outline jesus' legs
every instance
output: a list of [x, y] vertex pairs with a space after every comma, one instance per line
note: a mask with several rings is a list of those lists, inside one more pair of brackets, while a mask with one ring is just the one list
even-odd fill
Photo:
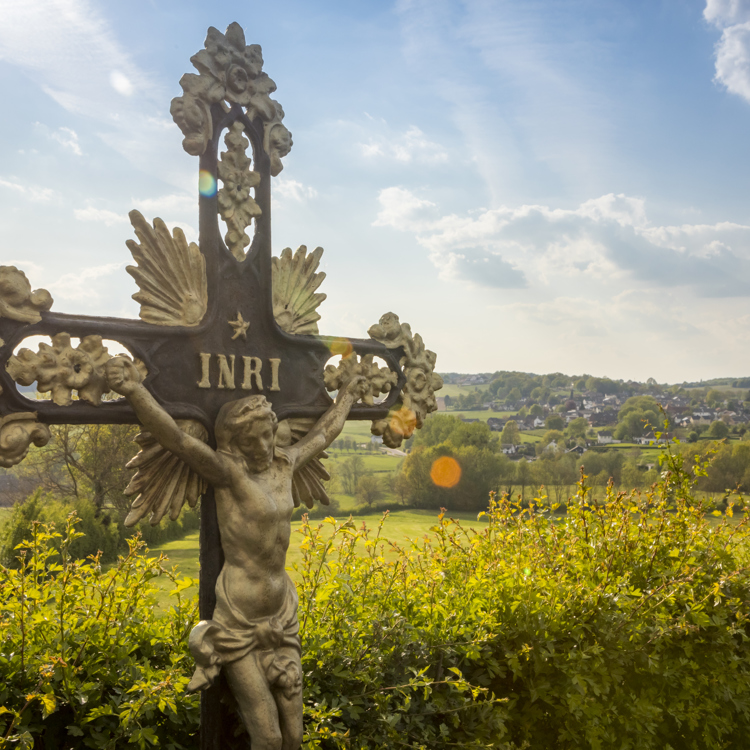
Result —
[[[298, 750], [302, 742], [303, 733], [302, 712], [302, 694], [299, 679], [301, 675], [299, 653], [295, 648], [283, 647], [272, 651], [252, 651], [241, 659], [224, 665], [224, 670], [244, 724], [250, 736], [253, 750]], [[269, 664], [273, 661], [285, 667], [281, 674], [274, 668], [269, 669]], [[274, 675], [275, 685], [269, 685], [269, 671]]]
[[276, 703], [264, 671], [261, 666], [258, 652], [251, 652], [244, 657], [223, 667], [232, 692], [235, 697], [242, 720], [250, 736], [253, 750], [281, 750], [284, 746]]

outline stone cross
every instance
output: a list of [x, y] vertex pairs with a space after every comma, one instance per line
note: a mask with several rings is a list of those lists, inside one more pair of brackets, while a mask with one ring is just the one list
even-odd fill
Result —
[[[269, 96], [277, 87], [264, 71], [260, 46], [246, 45], [243, 29], [234, 22], [224, 34], [210, 27], [203, 49], [190, 59], [199, 73], [182, 76], [183, 95], [172, 100], [171, 114], [183, 133], [186, 152], [199, 157], [199, 244], [189, 243], [180, 229], [169, 230], [159, 217], [150, 223], [135, 210], [129, 214], [138, 241], [126, 241], [137, 265], [126, 268], [139, 287], [140, 321], [52, 313], [52, 299], [46, 290], [33, 290], [21, 270], [0, 265], [0, 465], [9, 467], [23, 460], [32, 442], [41, 447], [50, 439], [49, 424], [140, 423], [147, 429], [137, 438], [142, 450], [130, 464], [137, 470], [126, 492], [136, 496], [126, 522], [131, 526], [147, 516], [156, 524], [166, 515], [175, 520], [186, 500], [192, 507], [201, 499], [200, 570], [200, 623], [190, 640], [198, 665], [192, 685], [201, 689], [213, 682], [224, 665], [245, 728], [263, 744], [279, 727], [278, 715], [263, 729], [264, 718], [254, 719], [235, 667], [239, 646], [266, 653], [272, 641], [291, 638], [288, 632], [274, 633], [265, 615], [241, 625], [215, 622], [217, 583], [227, 556], [232, 559], [239, 547], [229, 526], [221, 523], [227, 508], [241, 505], [253, 520], [261, 502], [271, 502], [276, 509], [270, 522], [288, 529], [293, 505], [329, 502], [322, 481], [328, 477], [320, 460], [347, 418], [373, 420], [372, 432], [393, 448], [410, 436], [436, 406], [433, 392], [443, 384], [434, 372], [435, 356], [393, 313], [386, 313], [363, 340], [318, 335], [318, 306], [326, 296], [316, 291], [326, 275], [317, 271], [323, 249], [308, 253], [305, 247], [271, 257], [271, 177], [278, 175], [292, 143], [281, 106]], [[224, 677], [202, 694], [201, 748], [230, 747]], [[264, 668], [264, 687], [281, 712], [296, 669], [276, 659]], [[48, 399], [31, 401], [15, 387], [34, 384]], [[131, 356], [112, 358], [102, 341], [116, 340]], [[19, 347], [28, 336], [50, 337], [34, 351]], [[284, 735], [279, 746], [294, 750], [299, 740]], [[250, 535], [265, 528], [261, 517], [248, 527]], [[233, 569], [227, 561], [222, 592]], [[289, 710], [301, 714], [301, 696]]]

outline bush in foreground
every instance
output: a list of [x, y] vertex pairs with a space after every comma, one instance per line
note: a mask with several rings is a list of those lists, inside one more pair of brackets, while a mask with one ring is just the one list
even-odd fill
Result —
[[353, 748], [434, 747], [682, 749], [743, 747], [750, 730], [750, 676], [748, 535], [746, 525], [727, 515], [719, 522], [692, 501], [691, 487], [702, 466], [683, 468], [681, 458], [668, 455], [662, 481], [647, 493], [615, 493], [610, 486], [604, 503], [593, 502], [584, 478], [562, 521], [538, 508], [520, 509], [504, 499], [492, 499], [485, 529], [474, 531], [442, 516], [430, 537], [403, 551], [347, 524], [303, 528], [305, 556], [300, 601], [308, 724], [307, 746]]
[[[181, 592], [191, 584], [190, 579], [178, 579], [164, 567], [165, 558], [149, 558], [142, 542], [131, 538], [128, 551], [111, 570], [104, 570], [97, 556], [85, 561], [72, 558], [70, 550], [82, 536], [71, 517], [63, 534], [36, 522], [31, 540], [20, 544], [16, 551], [20, 561], [18, 568], [0, 568], [0, 747], [56, 750], [79, 748], [161, 747], [170, 750], [193, 747], [198, 718], [198, 697], [184, 694], [192, 666], [186, 647], [187, 637], [196, 617], [196, 601], [185, 601]], [[175, 583], [174, 604], [162, 617], [155, 613], [152, 580], [156, 575], [169, 575]]]
[[[716, 520], [691, 500], [695, 470], [684, 471], [679, 457], [668, 456], [662, 481], [646, 494], [608, 491], [605, 503], [594, 502], [584, 479], [562, 519], [535, 506], [521, 510], [504, 499], [492, 499], [485, 525], [471, 530], [441, 515], [432, 533], [406, 550], [383, 540], [384, 523], [373, 533], [350, 522], [303, 525], [300, 603], [305, 681], [306, 749], [493, 747], [499, 750], [555, 748], [683, 749], [743, 747], [750, 728], [750, 585], [746, 525], [727, 514]], [[161, 620], [145, 605], [150, 577], [161, 568], [134, 545], [115, 573], [97, 570], [96, 562], [74, 563], [45, 554], [45, 534], [36, 539], [21, 570], [3, 570], [0, 734], [17, 746], [58, 747], [190, 747], [197, 727], [197, 700], [182, 693], [191, 670], [185, 639], [195, 615], [181, 603]], [[66, 737], [66, 741], [50, 744], [43, 738]]]

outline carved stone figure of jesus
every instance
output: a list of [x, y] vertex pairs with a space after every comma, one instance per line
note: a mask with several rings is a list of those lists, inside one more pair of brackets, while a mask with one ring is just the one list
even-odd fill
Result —
[[292, 482], [293, 472], [326, 448], [340, 434], [352, 405], [367, 392], [367, 380], [361, 376], [353, 377], [339, 392], [335, 402], [302, 439], [285, 449], [275, 445], [277, 418], [264, 396], [255, 395], [227, 403], [221, 408], [215, 424], [216, 450], [184, 433], [142, 384], [138, 370], [129, 359], [117, 356], [105, 364], [109, 388], [127, 398], [141, 423], [161, 444], [214, 486], [218, 519], [225, 562], [216, 584], [216, 607], [212, 620], [199, 622], [190, 635], [190, 648], [197, 665], [188, 690], [199, 690], [211, 685], [223, 668], [254, 750], [298, 750], [303, 736], [301, 653], [295, 588], [284, 568], [290, 538], [293, 507]]

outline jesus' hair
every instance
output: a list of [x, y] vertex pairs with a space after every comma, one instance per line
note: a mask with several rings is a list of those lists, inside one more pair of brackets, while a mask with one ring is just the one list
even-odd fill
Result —
[[256, 419], [271, 419], [275, 430], [278, 423], [277, 418], [266, 398], [261, 395], [252, 395], [245, 398], [229, 402], [223, 405], [218, 414], [215, 425], [215, 431], [217, 446], [220, 450], [229, 450], [233, 438], [245, 424]]

